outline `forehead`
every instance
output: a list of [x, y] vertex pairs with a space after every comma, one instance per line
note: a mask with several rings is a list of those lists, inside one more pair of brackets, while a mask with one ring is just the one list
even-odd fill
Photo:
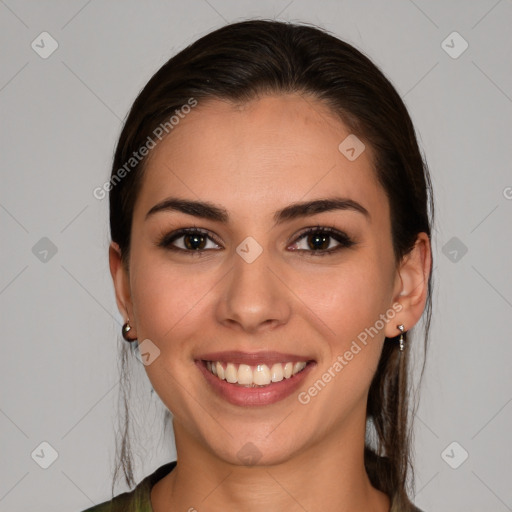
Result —
[[151, 206], [171, 195], [191, 199], [210, 200], [246, 214], [249, 206], [260, 212], [271, 212], [290, 203], [335, 195], [348, 197], [364, 204], [367, 209], [385, 213], [387, 201], [374, 173], [372, 152], [368, 144], [356, 160], [351, 160], [338, 148], [351, 134], [349, 129], [323, 104], [310, 96], [289, 94], [259, 98], [241, 105], [216, 99], [201, 103], [183, 117], [168, 136], [162, 140], [150, 154], [134, 214], [143, 216]]

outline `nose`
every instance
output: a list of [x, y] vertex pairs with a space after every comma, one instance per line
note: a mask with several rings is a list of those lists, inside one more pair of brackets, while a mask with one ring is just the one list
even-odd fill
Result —
[[291, 313], [290, 294], [281, 279], [277, 277], [278, 272], [276, 264], [273, 264], [265, 249], [256, 260], [249, 263], [237, 254], [233, 256], [234, 267], [228, 274], [223, 282], [223, 289], [219, 297], [216, 314], [219, 322], [228, 327], [237, 329], [250, 333], [254, 333], [273, 329], [288, 322]]

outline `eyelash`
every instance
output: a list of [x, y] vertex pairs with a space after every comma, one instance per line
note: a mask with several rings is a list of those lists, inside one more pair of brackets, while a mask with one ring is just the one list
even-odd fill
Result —
[[[312, 253], [308, 256], [323, 256], [337, 252], [342, 249], [351, 247], [356, 244], [349, 236], [333, 227], [322, 226], [318, 226], [307, 228], [298, 235], [293, 242], [294, 244], [311, 234], [322, 234], [334, 239], [340, 244], [334, 248], [321, 250], [313, 250], [295, 249], [293, 250], [307, 253]], [[195, 227], [191, 228], [183, 228], [165, 235], [161, 237], [157, 245], [168, 250], [200, 256], [205, 252], [212, 249], [205, 249], [193, 250], [178, 248], [171, 244], [183, 236], [198, 234], [208, 237], [218, 245], [221, 245], [214, 235], [208, 231]]]
[[318, 225], [313, 227], [307, 228], [299, 234], [293, 243], [296, 243], [311, 234], [318, 234], [325, 235], [337, 241], [338, 245], [334, 248], [321, 250], [313, 250], [295, 249], [295, 250], [307, 253], [312, 253], [308, 256], [325, 256], [339, 251], [344, 248], [348, 248], [353, 246], [357, 243], [351, 239], [347, 234], [338, 230], [333, 227], [323, 226]]

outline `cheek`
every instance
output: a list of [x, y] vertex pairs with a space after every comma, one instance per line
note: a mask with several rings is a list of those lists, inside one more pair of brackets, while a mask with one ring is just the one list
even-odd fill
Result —
[[322, 357], [315, 376], [311, 381], [309, 387], [302, 389], [301, 404], [307, 403], [308, 411], [314, 416], [322, 417], [324, 424], [330, 424], [345, 419], [365, 398], [378, 365], [384, 339], [384, 334], [379, 323], [375, 332], [375, 326], [380, 317], [388, 308], [389, 291], [386, 279], [377, 265], [360, 258], [357, 264], [340, 267], [322, 276], [316, 275], [314, 280], [297, 281], [297, 287], [301, 286], [296, 295], [306, 298], [304, 311], [311, 309], [316, 315], [310, 315], [314, 322], [313, 328], [322, 335], [321, 344]]
[[[137, 276], [132, 285], [132, 295], [137, 324], [137, 330], [139, 341], [150, 339], [159, 349], [158, 355], [151, 364], [145, 366], [148, 377], [157, 394], [176, 417], [184, 421], [188, 421], [204, 412], [197, 409], [196, 400], [190, 400], [190, 396], [199, 396], [198, 392], [191, 388], [189, 382], [186, 393], [182, 384], [188, 381], [189, 375], [196, 372], [195, 365], [190, 356], [191, 349], [203, 333], [209, 332], [205, 320], [205, 307], [212, 308], [208, 304], [208, 292], [215, 286], [215, 280], [207, 274], [196, 273], [188, 268], [157, 262], [155, 257], [151, 264], [144, 264], [142, 259], [140, 265], [134, 265], [133, 274]], [[193, 421], [189, 427], [193, 430]]]
[[206, 273], [196, 272], [185, 266], [172, 265], [154, 258], [140, 259], [140, 264], [134, 263], [133, 270], [132, 296], [137, 323], [137, 330], [140, 337], [149, 338], [163, 351], [170, 351], [177, 352], [187, 336], [188, 332], [193, 325], [196, 331], [198, 327], [198, 316], [205, 303], [208, 292], [215, 284], [213, 277]]
[[323, 341], [323, 355], [318, 374], [330, 382], [328, 391], [323, 394], [317, 405], [335, 402], [342, 408], [349, 408], [350, 404], [354, 405], [366, 392], [377, 367], [384, 339], [383, 325], [380, 315], [385, 314], [389, 307], [390, 283], [386, 270], [373, 254], [360, 254], [343, 265], [309, 274], [308, 279], [301, 279], [297, 276], [293, 287], [304, 302], [304, 314], [311, 310], [315, 315], [308, 315], [316, 331], [322, 334]]
[[291, 287], [311, 311], [330, 328], [332, 336], [341, 341], [354, 336], [374, 323], [389, 305], [390, 283], [382, 268], [376, 263], [374, 258], [361, 255], [352, 258], [348, 264], [301, 273], [296, 273]]

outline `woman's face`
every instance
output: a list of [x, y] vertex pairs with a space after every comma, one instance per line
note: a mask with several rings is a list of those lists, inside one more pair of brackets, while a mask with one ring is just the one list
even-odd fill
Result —
[[[339, 147], [351, 132], [315, 99], [292, 94], [264, 97], [239, 107], [217, 100], [198, 104], [151, 153], [133, 214], [130, 273], [116, 282], [117, 291], [126, 290], [122, 304], [147, 360], [146, 371], [155, 391], [173, 414], [177, 441], [191, 443], [230, 463], [278, 463], [334, 436], [359, 436], [364, 430], [367, 392], [375, 372], [385, 336], [398, 336], [401, 281], [394, 262], [388, 201], [372, 170], [371, 148], [355, 145], [351, 138]], [[207, 360], [223, 367], [214, 376]], [[167, 200], [184, 201], [152, 210]], [[255, 381], [263, 387], [244, 386]], [[310, 208], [297, 207], [312, 202]]]

